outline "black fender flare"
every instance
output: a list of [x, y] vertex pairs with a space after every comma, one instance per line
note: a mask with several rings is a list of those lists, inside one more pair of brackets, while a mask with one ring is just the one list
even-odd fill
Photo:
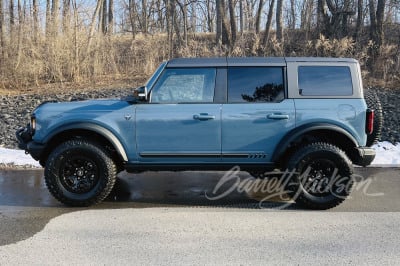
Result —
[[57, 135], [63, 132], [70, 130], [86, 130], [94, 132], [102, 136], [108, 140], [113, 146], [118, 153], [125, 162], [129, 161], [128, 160], [127, 154], [124, 147], [119, 139], [108, 129], [100, 125], [95, 124], [85, 122], [87, 123], [75, 123], [62, 126], [59, 127], [44, 138], [43, 143], [47, 143]]
[[354, 147], [359, 147], [358, 143], [354, 136], [344, 129], [338, 126], [333, 124], [323, 123], [312, 123], [310, 124], [306, 124], [294, 129], [288, 133], [282, 138], [274, 152], [272, 156], [272, 161], [275, 162], [283, 155], [291, 143], [306, 133], [318, 130], [327, 130], [342, 134], [354, 144]]

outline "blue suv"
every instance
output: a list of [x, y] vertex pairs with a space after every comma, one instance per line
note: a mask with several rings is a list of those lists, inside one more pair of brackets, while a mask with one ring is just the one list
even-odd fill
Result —
[[[88, 206], [102, 201], [111, 192], [118, 172], [125, 170], [131, 172], [173, 170], [227, 170], [236, 165], [254, 175], [275, 169], [288, 170], [294, 173], [288, 188], [296, 202], [313, 209], [327, 209], [340, 204], [351, 192], [339, 188], [352, 186], [353, 165], [368, 166], [375, 157], [375, 152], [368, 144], [368, 134], [373, 133], [374, 111], [368, 108], [364, 99], [360, 68], [357, 60], [340, 58], [256, 58], [178, 58], [162, 63], [144, 86], [133, 90], [132, 95], [119, 99], [43, 103], [33, 111], [30, 124], [16, 133], [21, 149], [25, 150], [45, 168], [45, 180], [50, 193], [64, 204], [74, 206]], [[310, 181], [319, 183], [319, 191], [304, 183]], [[339, 185], [331, 180], [336, 177], [341, 177]]]

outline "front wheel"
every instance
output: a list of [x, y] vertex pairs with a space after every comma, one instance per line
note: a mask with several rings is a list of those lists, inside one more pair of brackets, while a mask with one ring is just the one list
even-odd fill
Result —
[[297, 203], [307, 208], [320, 210], [327, 209], [337, 206], [347, 198], [351, 191], [354, 182], [352, 177], [353, 171], [352, 163], [347, 156], [344, 151], [333, 145], [326, 143], [312, 143], [297, 150], [290, 159], [287, 166], [289, 170], [295, 172], [290, 183], [289, 188], [290, 194]]
[[58, 200], [66, 205], [73, 206], [89, 206], [101, 202], [111, 191], [115, 183], [117, 171], [115, 164], [106, 151], [100, 146], [84, 139], [68, 140], [59, 146], [49, 155], [45, 169], [45, 178], [46, 184], [51, 194]]

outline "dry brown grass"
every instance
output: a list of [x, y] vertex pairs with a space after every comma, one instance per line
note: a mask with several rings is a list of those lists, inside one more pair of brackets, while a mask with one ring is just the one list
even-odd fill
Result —
[[[133, 87], [145, 81], [161, 61], [168, 60], [170, 56], [168, 42], [166, 34], [150, 35], [136, 35], [134, 40], [130, 34], [118, 34], [110, 36], [96, 33], [90, 43], [85, 29], [72, 33], [46, 38], [41, 35], [35, 42], [28, 29], [22, 29], [24, 33], [19, 36], [14, 36], [14, 43], [10, 38], [4, 51], [6, 55], [0, 62], [0, 94], [14, 94], [23, 93], [71, 90], [125, 87]], [[214, 34], [190, 34], [187, 46], [180, 44], [177, 40], [173, 48], [173, 57], [180, 57], [245, 56], [312, 56], [353, 57], [360, 61], [366, 84], [397, 87], [400, 80], [400, 47], [398, 43], [387, 43], [381, 49], [379, 58], [375, 59], [373, 67], [368, 66], [370, 59], [368, 50], [372, 46], [368, 41], [356, 43], [352, 38], [334, 39], [328, 39], [322, 36], [307, 41], [300, 32], [286, 33], [285, 43], [280, 43], [272, 36], [267, 45], [263, 46], [261, 40], [263, 36], [252, 33], [246, 33], [239, 37], [234, 46], [229, 48], [222, 46], [214, 45]]]

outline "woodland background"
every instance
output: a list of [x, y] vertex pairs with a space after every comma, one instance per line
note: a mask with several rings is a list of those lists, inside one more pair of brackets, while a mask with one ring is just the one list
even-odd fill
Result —
[[173, 57], [248, 56], [318, 56], [353, 57], [360, 61], [365, 84], [397, 88], [400, 82], [400, 0], [299, 0], [154, 0], [95, 0], [0, 0], [0, 91], [19, 91], [29, 88], [39, 88], [51, 84], [55, 86], [70, 84], [72, 88], [84, 84], [123, 84], [123, 86], [144, 81], [161, 62]]

